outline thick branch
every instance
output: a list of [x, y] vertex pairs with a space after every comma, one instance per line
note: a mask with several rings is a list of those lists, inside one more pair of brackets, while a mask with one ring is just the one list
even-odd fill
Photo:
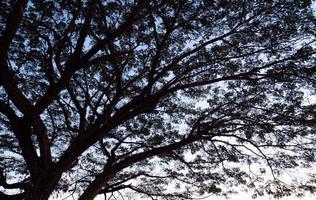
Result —
[[7, 23], [0, 39], [0, 55], [1, 63], [6, 60], [7, 52], [12, 41], [14, 37], [21, 22], [23, 16], [24, 10], [28, 1], [26, 0], [20, 0], [18, 1], [17, 1], [9, 15], [7, 21]]
[[19, 200], [23, 199], [25, 195], [24, 193], [12, 195], [8, 195], [4, 193], [0, 192], [0, 199], [7, 200]]
[[85, 21], [82, 28], [81, 29], [80, 34], [79, 32], [79, 37], [75, 48], [74, 55], [77, 55], [81, 53], [84, 43], [88, 33], [88, 31], [90, 27], [90, 23], [91, 23], [95, 8], [96, 2], [96, 0], [91, 0], [88, 5], [87, 16], [86, 15]]
[[180, 148], [193, 142], [197, 140], [199, 138], [192, 135], [178, 142], [164, 146], [152, 149], [152, 150], [147, 151], [135, 154], [126, 158], [120, 162], [110, 167], [105, 167], [103, 172], [96, 176], [95, 180], [89, 185], [85, 191], [78, 200], [89, 200], [93, 199], [106, 184], [113, 175], [119, 171], [138, 162], [154, 156], [157, 155], [167, 154], [172, 152], [172, 151]]
[[[125, 21], [118, 29], [114, 31], [108, 36], [89, 50], [87, 53], [81, 56], [80, 54], [75, 54], [66, 62], [66, 67], [59, 80], [49, 88], [45, 94], [36, 104], [36, 113], [42, 113], [47, 107], [58, 95], [61, 90], [63, 90], [70, 80], [75, 71], [87, 66], [89, 63], [90, 58], [92, 58], [98, 51], [111, 42], [116, 38], [130, 30], [132, 25], [139, 16], [139, 12], [144, 5], [146, 1], [141, 0], [135, 7]], [[83, 30], [81, 39], [85, 34]], [[80, 41], [78, 41], [78, 49], [80, 46]]]

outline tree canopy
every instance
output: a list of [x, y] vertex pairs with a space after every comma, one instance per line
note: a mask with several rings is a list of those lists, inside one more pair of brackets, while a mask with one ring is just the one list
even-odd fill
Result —
[[297, 168], [310, 167], [315, 160], [315, 140], [316, 104], [307, 100], [307, 96], [315, 94], [316, 82], [315, 50], [316, 28], [315, 17], [309, 0], [177, 0], [173, 1], [161, 0], [148, 1], [142, 0], [78, 0], [74, 1], [56, 0], [35, 1], [19, 0], [3, 0], [0, 4], [0, 199], [9, 199], [43, 200], [63, 194], [75, 194], [79, 200], [91, 200], [101, 193], [108, 199], [122, 198], [181, 199], [190, 199], [214, 193], [225, 193], [224, 188], [242, 185], [253, 190], [255, 195], [271, 194], [278, 197], [295, 193], [300, 195], [306, 190], [315, 191], [315, 175], [303, 183], [285, 184], [279, 178], [282, 171]]

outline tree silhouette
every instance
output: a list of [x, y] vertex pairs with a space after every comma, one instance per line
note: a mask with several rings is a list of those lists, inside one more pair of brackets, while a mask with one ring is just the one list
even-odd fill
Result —
[[[48, 1], [6, 0], [0, 2], [0, 148], [0, 170], [1, 199], [12, 199], [43, 200], [54, 194], [77, 194], [80, 200], [89, 200], [100, 194], [104, 194], [106, 199], [113, 199], [117, 193], [126, 198], [130, 192], [135, 197], [141, 195], [155, 199], [189, 199], [213, 193], [220, 193], [223, 185], [231, 186], [241, 184], [254, 188], [260, 196], [265, 192], [276, 197], [287, 195], [299, 190], [314, 190], [312, 183], [303, 185], [287, 186], [278, 180], [278, 173], [284, 169], [309, 166], [315, 160], [315, 104], [305, 102], [307, 94], [315, 92], [316, 77], [315, 58], [315, 20], [310, 1], [297, 0], [209, 1], [203, 0], [149, 1], [141, 0], [105, 1], [101, 0], [69, 1], [60, 0]], [[259, 185], [260, 176], [251, 171], [251, 165], [260, 165], [261, 174], [268, 173], [273, 175], [272, 181]]]

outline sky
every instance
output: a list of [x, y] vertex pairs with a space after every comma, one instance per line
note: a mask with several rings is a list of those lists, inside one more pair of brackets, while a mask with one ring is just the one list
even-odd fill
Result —
[[[255, 199], [252, 198], [250, 193], [242, 192], [237, 194], [229, 196], [228, 198], [216, 195], [208, 197], [208, 198], [202, 200], [274, 200], [275, 198], [268, 196], [259, 197]], [[305, 196], [303, 197], [299, 197], [293, 196], [285, 197], [278, 200], [315, 200], [316, 198], [316, 194], [305, 194]], [[99, 197], [94, 200], [104, 200], [104, 197], [100, 196]], [[70, 198], [68, 199], [70, 200]]]
[[[252, 195], [248, 193], [238, 193], [240, 194], [233, 195], [229, 198], [226, 198], [217, 196], [211, 197], [204, 200], [231, 200], [229, 199], [236, 200], [274, 200], [275, 198], [267, 196], [262, 197], [254, 199], [250, 196]], [[314, 200], [316, 199], [316, 195], [306, 194], [305, 197], [301, 197], [301, 198], [294, 196], [286, 197], [279, 200]]]

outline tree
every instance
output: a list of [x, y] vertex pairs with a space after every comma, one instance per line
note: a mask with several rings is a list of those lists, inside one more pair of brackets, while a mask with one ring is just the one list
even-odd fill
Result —
[[[283, 169], [309, 166], [315, 159], [315, 104], [305, 102], [306, 94], [315, 92], [316, 81], [315, 54], [315, 20], [310, 1], [282, 0], [229, 1], [225, 0], [211, 1], [202, 0], [152, 1], [109, 1], [97, 0], [75, 1], [48, 1], [7, 0], [0, 3], [1, 12], [0, 23], [1, 32], [0, 41], [0, 137], [1, 199], [22, 199], [43, 200], [52, 195], [76, 193], [80, 200], [89, 200], [102, 193], [110, 200], [115, 193], [127, 196], [129, 192], [159, 199], [183, 199], [220, 192], [223, 185], [243, 184], [257, 189], [257, 194], [271, 193], [277, 196], [287, 195], [301, 189], [314, 190], [313, 184], [287, 186], [278, 181], [278, 173]], [[272, 174], [274, 179], [260, 190], [259, 179], [250, 169], [252, 165], [261, 164], [260, 172]], [[178, 188], [168, 192], [167, 186]]]

